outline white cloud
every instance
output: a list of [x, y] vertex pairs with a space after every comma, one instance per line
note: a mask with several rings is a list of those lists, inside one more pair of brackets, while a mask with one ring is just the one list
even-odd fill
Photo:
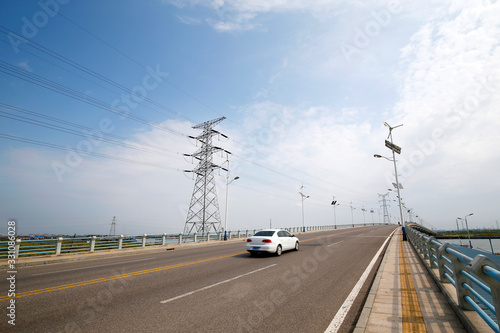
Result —
[[25, 61], [17, 63], [17, 66], [29, 72], [33, 72], [33, 70], [29, 65], [27, 61]]
[[[398, 76], [402, 78], [401, 98], [395, 109], [396, 115], [391, 124], [404, 123], [404, 127], [395, 131], [395, 143], [404, 143], [404, 154], [408, 187], [414, 190], [407, 193], [416, 205], [436, 212], [435, 219], [437, 225], [451, 222], [464, 211], [473, 210], [480, 213], [484, 223], [498, 217], [491, 206], [469, 200], [470, 196], [485, 193], [495, 193], [500, 175], [496, 166], [500, 158], [500, 153], [492, 143], [499, 140], [500, 116], [496, 107], [500, 100], [500, 50], [498, 18], [500, 14], [500, 4], [488, 2], [467, 3], [461, 2], [450, 9], [451, 16], [443, 16], [424, 25], [412, 38], [409, 44], [402, 49], [401, 65], [404, 71]], [[437, 195], [440, 199], [430, 200], [428, 194]], [[500, 198], [488, 198], [496, 202]], [[443, 211], [437, 213], [439, 206]]]

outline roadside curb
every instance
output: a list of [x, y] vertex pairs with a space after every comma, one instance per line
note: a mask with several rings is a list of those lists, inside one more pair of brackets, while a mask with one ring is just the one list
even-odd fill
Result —
[[383, 258], [378, 268], [370, 289], [365, 301], [362, 311], [356, 323], [353, 333], [362, 333], [365, 331], [372, 309], [375, 299], [380, 283], [388, 256], [387, 255], [387, 250], [391, 245], [394, 240], [399, 233], [394, 232], [391, 236], [391, 239], [384, 250]]

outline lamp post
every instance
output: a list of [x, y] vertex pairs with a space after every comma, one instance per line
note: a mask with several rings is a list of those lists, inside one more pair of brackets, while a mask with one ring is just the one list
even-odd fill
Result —
[[459, 227], [458, 220], [462, 220], [462, 218], [458, 217], [456, 218], [457, 230], [457, 231], [460, 243], [460, 245], [462, 245], [459, 232], [460, 232]]
[[473, 214], [474, 213], [469, 213], [471, 214], [466, 215], [464, 219], [465, 219], [466, 226], [468, 235], [469, 244], [471, 249], [472, 249], [472, 246], [470, 236], [467, 220], [468, 215], [469, 216], [472, 216]]
[[239, 177], [238, 176], [234, 177], [230, 182], [229, 179], [229, 172], [228, 170], [226, 181], [226, 199], [225, 216], [225, 220], [224, 237], [224, 241], [227, 241], [227, 231], [228, 213], [228, 194], [229, 184], [230, 184], [235, 180], [239, 179]]
[[[392, 127], [386, 122], [383, 124], [389, 128], [389, 134], [388, 138], [390, 138], [390, 144], [389, 146], [386, 139], [386, 145], [387, 147], [388, 145], [392, 152], [392, 156], [393, 156], [392, 160], [386, 157], [376, 154], [373, 156], [376, 158], [384, 158], [390, 161], [393, 161], [394, 165], [397, 194], [399, 203], [400, 216], [402, 225], [404, 228], [404, 222], [402, 206], [401, 199], [400, 190], [400, 186], [398, 178], [397, 165], [395, 155], [395, 150], [399, 148], [399, 152], [397, 153], [400, 153], [400, 148], [394, 145], [393, 140], [392, 134], [392, 130], [398, 127], [402, 126], [402, 124], [394, 127]], [[406, 236], [404, 230], [403, 233], [403, 240], [406, 240]]]
[[352, 225], [354, 228], [353, 210], [355, 209], [356, 209], [356, 208], [352, 206], [352, 201], [350, 204], [351, 211]]
[[302, 203], [302, 212], [303, 228], [303, 232], [305, 232], [305, 226], [304, 209], [304, 200], [310, 197], [308, 196], [307, 196], [302, 193], [304, 187], [302, 183], [301, 190], [299, 193], [301, 195]]
[[334, 229], [338, 228], [337, 227], [336, 218], [336, 211], [335, 207], [338, 205], [336, 199], [335, 201], [335, 196], [333, 196], [332, 203], [332, 204], [334, 208]]
[[363, 218], [364, 226], [366, 226], [365, 214], [366, 210], [363, 206], [362, 208], [363, 214]]
[[370, 209], [370, 213], [372, 214], [372, 225], [374, 225], [374, 216], [373, 218], [374, 210], [372, 209]]

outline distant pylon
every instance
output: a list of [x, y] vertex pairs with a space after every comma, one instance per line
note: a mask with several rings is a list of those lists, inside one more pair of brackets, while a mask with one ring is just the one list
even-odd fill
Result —
[[386, 201], [386, 196], [390, 195], [387, 193], [383, 195], [382, 194], [378, 194], [382, 199], [378, 201], [382, 201], [382, 203], [381, 207], [383, 207], [383, 220], [384, 224], [390, 224], [390, 219], [388, 211], [388, 205]]
[[193, 154], [185, 154], [185, 156], [191, 156], [200, 161], [194, 170], [185, 170], [185, 172], [192, 172], [196, 174], [196, 179], [184, 229], [184, 233], [190, 233], [194, 232], [201, 233], [217, 232], [221, 230], [221, 221], [214, 177], [214, 170], [221, 167], [213, 163], [213, 154], [218, 151], [222, 151], [229, 152], [219, 147], [212, 146], [212, 136], [219, 135], [226, 136], [217, 131], [213, 130], [213, 127], [226, 118], [222, 117], [191, 127], [195, 129], [203, 129], [203, 131], [198, 137], [190, 137], [201, 142], [201, 148]]
[[109, 234], [111, 236], [116, 235], [116, 216], [114, 216], [112, 220], [111, 226]]

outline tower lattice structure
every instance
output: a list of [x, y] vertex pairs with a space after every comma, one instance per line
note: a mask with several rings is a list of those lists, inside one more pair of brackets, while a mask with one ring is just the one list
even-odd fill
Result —
[[114, 216], [112, 220], [111, 226], [110, 229], [109, 235], [113, 236], [116, 235], [116, 216]]
[[213, 163], [213, 154], [218, 151], [226, 151], [221, 148], [212, 146], [212, 136], [219, 135], [226, 136], [212, 128], [226, 118], [222, 117], [191, 127], [194, 129], [202, 129], [203, 131], [198, 137], [190, 137], [198, 140], [202, 144], [199, 150], [192, 154], [185, 154], [185, 156], [191, 156], [199, 160], [197, 167], [193, 170], [188, 171], [196, 174], [196, 179], [192, 196], [185, 224], [184, 233], [208, 233], [212, 231], [219, 232], [221, 229], [221, 221], [218, 200], [214, 175], [214, 170], [221, 168], [227, 170]]
[[385, 194], [378, 194], [381, 198], [382, 203], [381, 207], [383, 208], [384, 220], [384, 224], [390, 224], [390, 219], [388, 211], [388, 206], [391, 206], [387, 204], [387, 200], [386, 197], [390, 194], [388, 193]]

